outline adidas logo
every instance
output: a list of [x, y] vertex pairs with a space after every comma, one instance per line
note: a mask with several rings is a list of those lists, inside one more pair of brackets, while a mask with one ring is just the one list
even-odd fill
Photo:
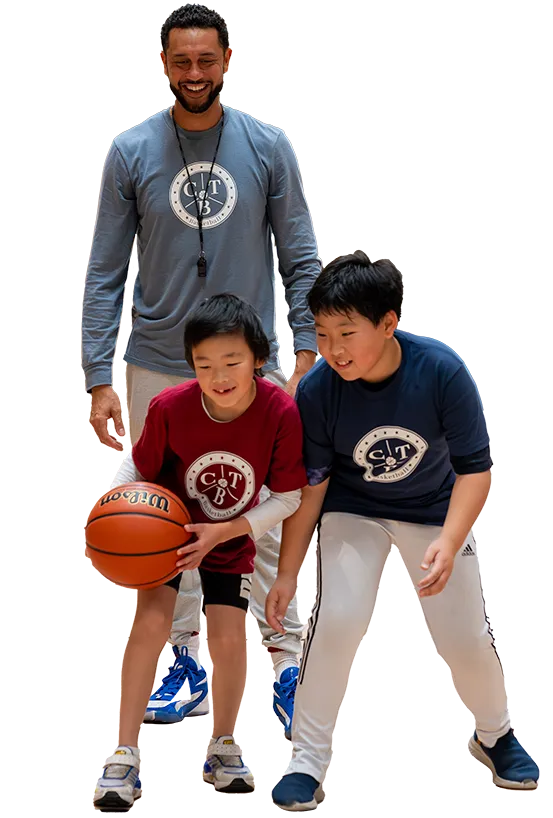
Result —
[[467, 544], [461, 553], [461, 556], [473, 556], [475, 555], [475, 551], [473, 549], [470, 544]]

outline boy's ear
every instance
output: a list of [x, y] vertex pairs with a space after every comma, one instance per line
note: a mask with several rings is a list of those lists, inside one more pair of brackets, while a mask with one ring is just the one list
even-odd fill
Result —
[[384, 323], [385, 334], [387, 338], [391, 338], [398, 325], [398, 317], [394, 310], [390, 310], [382, 319]]
[[259, 358], [255, 360], [254, 364], [254, 368], [255, 370], [259, 370], [267, 363], [267, 359], [263, 359]]

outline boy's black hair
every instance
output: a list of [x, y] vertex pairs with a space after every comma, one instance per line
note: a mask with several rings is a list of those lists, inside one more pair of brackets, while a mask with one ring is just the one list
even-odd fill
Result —
[[377, 326], [389, 310], [394, 312], [400, 320], [403, 291], [402, 275], [391, 261], [383, 259], [373, 263], [363, 251], [357, 250], [352, 254], [341, 256], [332, 261], [321, 271], [308, 295], [308, 305], [314, 316], [321, 314], [343, 313], [347, 315], [355, 310]]
[[[189, 365], [194, 368], [193, 358], [192, 354], [194, 347], [203, 341], [216, 335], [242, 335], [253, 354], [255, 360], [267, 361], [270, 354], [270, 347], [268, 339], [263, 329], [259, 316], [249, 303], [230, 293], [221, 293], [206, 299], [192, 312], [185, 325], [184, 336], [185, 358]], [[262, 370], [255, 369], [255, 374], [263, 376]]]
[[225, 53], [229, 46], [229, 39], [227, 27], [224, 19], [216, 12], [209, 9], [205, 6], [197, 4], [188, 4], [179, 8], [172, 12], [163, 25], [161, 31], [161, 41], [164, 54], [167, 50], [170, 30], [174, 28], [181, 28], [185, 29], [194, 28], [204, 29], [213, 28], [217, 30], [219, 42]]

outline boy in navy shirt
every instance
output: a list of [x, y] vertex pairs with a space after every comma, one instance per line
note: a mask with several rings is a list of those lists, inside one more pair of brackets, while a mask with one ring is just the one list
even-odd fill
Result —
[[[319, 519], [318, 592], [310, 623], [298, 685], [292, 730], [293, 756], [286, 774], [273, 792], [274, 803], [287, 810], [314, 809], [324, 796], [321, 785], [330, 761], [332, 734], [355, 653], [370, 621], [382, 570], [393, 543], [397, 546], [415, 585], [436, 648], [450, 667], [458, 694], [475, 716], [476, 728], [468, 746], [471, 754], [492, 770], [494, 783], [510, 789], [535, 789], [540, 771], [515, 737], [510, 725], [503, 675], [484, 607], [475, 542], [471, 529], [485, 502], [490, 486], [490, 447], [480, 397], [467, 368], [456, 353], [438, 341], [397, 330], [403, 295], [402, 275], [388, 259], [373, 263], [359, 251], [331, 262], [319, 276], [307, 300], [315, 318], [321, 360], [301, 381], [296, 397], [304, 427], [304, 459], [309, 481], [299, 510], [285, 522], [277, 579], [267, 598], [267, 622], [276, 629], [294, 593], [297, 575]], [[332, 679], [326, 671], [329, 654], [334, 658]]]

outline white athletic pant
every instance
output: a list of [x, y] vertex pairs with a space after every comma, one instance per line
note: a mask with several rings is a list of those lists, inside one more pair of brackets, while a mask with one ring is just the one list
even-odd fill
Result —
[[[396, 544], [415, 587], [425, 573], [419, 568], [427, 547], [442, 532], [440, 527], [373, 519], [347, 513], [328, 513], [323, 516], [320, 527], [318, 553], [318, 593], [309, 624], [296, 696], [292, 732], [293, 754], [287, 773], [299, 772], [309, 774], [321, 783], [330, 764], [332, 736], [354, 657], [371, 619], [382, 572], [392, 544]], [[444, 590], [436, 596], [420, 599], [426, 621], [438, 652], [449, 666], [457, 692], [466, 706], [474, 715], [478, 737], [490, 747], [510, 728], [503, 674], [484, 606], [474, 537], [470, 534], [456, 557], [452, 574]], [[332, 660], [332, 673], [328, 671], [329, 656]], [[468, 544], [472, 551], [461, 555]]]
[[[292, 601], [283, 622], [286, 634], [282, 635], [270, 628], [265, 619], [265, 599], [277, 575], [282, 523], [265, 533], [256, 543], [256, 554], [250, 600], [250, 609], [257, 620], [262, 636], [263, 644], [267, 647], [277, 648], [299, 655], [301, 651], [301, 640], [303, 627], [298, 618], [296, 597]], [[131, 443], [135, 443], [140, 436], [151, 399], [166, 387], [178, 385], [187, 379], [149, 370], [128, 363], [127, 368], [127, 401], [129, 414]], [[201, 592], [199, 571], [183, 571], [176, 603], [170, 642], [174, 645], [181, 646], [187, 644], [191, 634], [200, 631]], [[266, 374], [267, 379], [283, 387], [287, 381], [280, 369]], [[269, 492], [264, 485], [261, 490], [261, 500], [268, 496]]]

